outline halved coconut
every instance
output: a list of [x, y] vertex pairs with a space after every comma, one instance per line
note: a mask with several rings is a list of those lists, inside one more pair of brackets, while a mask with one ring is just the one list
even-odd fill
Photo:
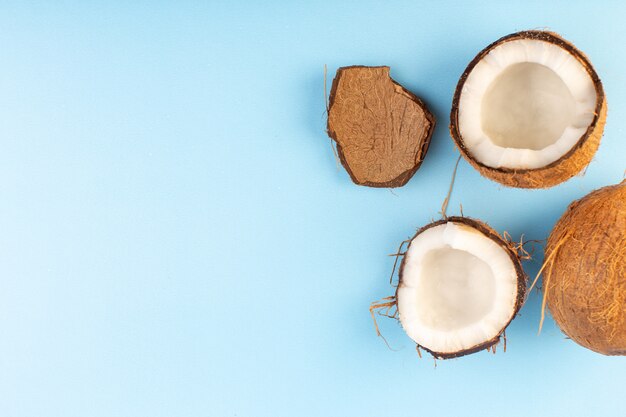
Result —
[[554, 33], [539, 31], [524, 31], [503, 37], [480, 52], [468, 66], [460, 79], [453, 99], [450, 130], [453, 138], [465, 158], [484, 176], [508, 186], [527, 188], [544, 188], [556, 185], [572, 177], [589, 164], [599, 145], [606, 118], [607, 106], [602, 84], [587, 57], [572, 45]]
[[457, 357], [485, 349], [499, 342], [500, 337], [519, 309], [525, 294], [525, 278], [517, 252], [491, 228], [482, 222], [462, 217], [451, 217], [430, 224], [419, 230], [410, 242], [400, 268], [396, 298], [400, 321], [408, 336], [416, 342], [418, 346], [430, 352], [434, 357], [443, 359]]

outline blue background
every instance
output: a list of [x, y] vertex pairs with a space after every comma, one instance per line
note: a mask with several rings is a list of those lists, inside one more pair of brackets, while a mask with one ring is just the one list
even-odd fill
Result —
[[[0, 6], [0, 410], [2, 416], [408, 416], [580, 416], [625, 414], [626, 360], [596, 355], [565, 339], [549, 317], [541, 336], [537, 336], [541, 294], [535, 293], [508, 330], [508, 351], [495, 354], [484, 352], [452, 361], [418, 360], [413, 345], [394, 320], [380, 319], [381, 328], [396, 351], [390, 351], [375, 334], [368, 312], [369, 302], [393, 294], [388, 279], [397, 245], [439, 214], [457, 155], [446, 127], [454, 86], [467, 63], [488, 43], [515, 30], [547, 27], [562, 34], [589, 55], [604, 83], [609, 105], [608, 122], [599, 152], [585, 174], [550, 190], [510, 190], [481, 177], [463, 160], [448, 213], [478, 217], [516, 238], [544, 239], [569, 203], [597, 187], [621, 181], [626, 165], [623, 121], [626, 114], [626, 7], [617, 3], [569, 2], [396, 2], [356, 1], [266, 2], [3, 2]], [[393, 191], [355, 186], [336, 164], [325, 129], [323, 67], [329, 65], [328, 83], [339, 65], [391, 65], [393, 77], [425, 100], [439, 120], [430, 150], [421, 169], [405, 187]], [[541, 247], [526, 269], [533, 276], [542, 260]]]

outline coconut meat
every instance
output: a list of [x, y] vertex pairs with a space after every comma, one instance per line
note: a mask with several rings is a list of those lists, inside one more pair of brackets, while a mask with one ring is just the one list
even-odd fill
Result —
[[508, 253], [497, 243], [476, 229], [460, 223], [448, 222], [425, 230], [412, 240], [405, 256], [401, 280], [397, 293], [397, 302], [400, 320], [406, 332], [417, 344], [434, 352], [449, 354], [469, 349], [497, 337], [513, 316], [518, 295], [517, 274], [514, 263]]
[[567, 50], [550, 42], [532, 39], [520, 39], [501, 43], [495, 47], [476, 64], [469, 74], [462, 88], [458, 108], [458, 127], [466, 149], [478, 162], [493, 168], [528, 169], [540, 168], [558, 160], [577, 144], [593, 121], [596, 104], [596, 92], [592, 78], [582, 63]]

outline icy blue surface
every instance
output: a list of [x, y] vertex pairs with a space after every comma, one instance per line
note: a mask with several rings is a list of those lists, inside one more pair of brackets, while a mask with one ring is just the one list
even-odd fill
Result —
[[[264, 2], [17, 2], [0, 4], [0, 415], [9, 417], [308, 416], [625, 416], [626, 359], [599, 356], [565, 339], [549, 317], [540, 337], [536, 336], [541, 300], [536, 292], [507, 331], [508, 349], [495, 355], [486, 352], [434, 365], [431, 359], [418, 360], [412, 343], [393, 320], [379, 321], [395, 353], [376, 337], [367, 309], [371, 301], [392, 294], [388, 279], [397, 245], [438, 214], [457, 155], [447, 129], [451, 97], [461, 72], [478, 51], [497, 38], [517, 30], [546, 27], [562, 34], [588, 54], [604, 83], [609, 105], [608, 125], [598, 154], [584, 175], [552, 189], [532, 191], [505, 188], [481, 177], [463, 160], [448, 213], [477, 217], [516, 238], [544, 239], [567, 205], [595, 188], [620, 181], [626, 168], [626, 146], [622, 122], [626, 113], [626, 7], [620, 2], [460, 2], [314, 1], [295, 3], [271, 0]], [[430, 150], [421, 169], [405, 187], [393, 191], [355, 186], [336, 164], [324, 129], [323, 64], [329, 67], [329, 83], [339, 65], [390, 65], [392, 77], [425, 100], [439, 120]], [[539, 254], [526, 268], [534, 276], [542, 260]]]

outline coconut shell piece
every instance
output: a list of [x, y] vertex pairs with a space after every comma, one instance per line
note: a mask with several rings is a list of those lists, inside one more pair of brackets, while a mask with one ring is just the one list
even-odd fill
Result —
[[[414, 240], [418, 235], [431, 228], [449, 222], [458, 223], [469, 227], [484, 235], [502, 247], [509, 256], [514, 264], [517, 275], [517, 296], [514, 308], [510, 319], [503, 327], [496, 337], [466, 349], [450, 353], [437, 352], [417, 344], [418, 351], [422, 349], [428, 352], [436, 359], [450, 359], [459, 357], [485, 350], [492, 350], [495, 354], [495, 347], [504, 336], [504, 332], [510, 323], [517, 315], [524, 301], [526, 294], [526, 285], [527, 277], [521, 265], [521, 258], [518, 252], [516, 245], [506, 240], [487, 224], [479, 220], [466, 217], [451, 216], [444, 219], [433, 222], [421, 228], [417, 232], [410, 240]], [[402, 284], [406, 259], [406, 255], [402, 261], [399, 271], [399, 282], [398, 289]], [[397, 300], [397, 289], [395, 299]]]
[[626, 180], [620, 184], [602, 188], [571, 204], [553, 229], [547, 242], [544, 275], [544, 289], [548, 308], [557, 324], [566, 335], [579, 344], [596, 352], [608, 355], [626, 355]]
[[[607, 102], [601, 81], [588, 58], [572, 44], [553, 32], [532, 30], [515, 33], [505, 36], [486, 47], [471, 61], [459, 79], [453, 99], [450, 120], [450, 133], [456, 145], [465, 159], [483, 176], [506, 186], [524, 188], [548, 188], [563, 182], [569, 179], [583, 170], [591, 161], [599, 146], [606, 120], [607, 112]], [[504, 43], [522, 39], [539, 40], [554, 44], [569, 52], [573, 58], [579, 61], [587, 71], [594, 85], [596, 92], [596, 104], [594, 117], [586, 132], [570, 150], [559, 159], [543, 167], [536, 169], [522, 169], [496, 168], [485, 165], [475, 159], [466, 147], [459, 129], [459, 102], [466, 80], [474, 68], [491, 50]]]
[[337, 151], [340, 161], [356, 184], [374, 187], [399, 187], [405, 185], [420, 166], [428, 149], [435, 125], [435, 118], [420, 99], [389, 77], [390, 68], [386, 66], [374, 67], [352, 66], [339, 68], [333, 82], [329, 99], [328, 124], [328, 134], [337, 143]]

